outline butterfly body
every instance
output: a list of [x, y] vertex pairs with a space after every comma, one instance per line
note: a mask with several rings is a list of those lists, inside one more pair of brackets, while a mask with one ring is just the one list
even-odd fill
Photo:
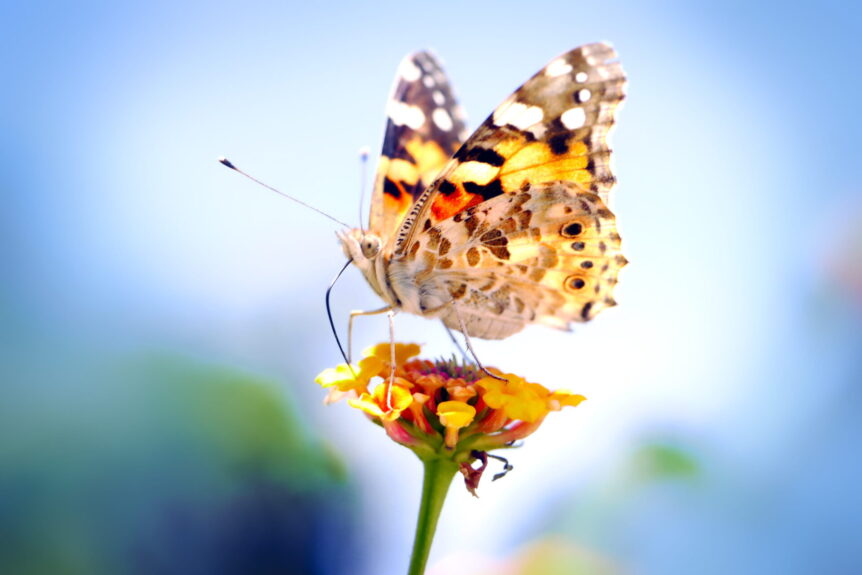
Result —
[[345, 253], [352, 258], [376, 293], [393, 309], [442, 320], [446, 326], [480, 338], [503, 339], [533, 322], [567, 330], [572, 322], [587, 321], [602, 309], [615, 305], [612, 295], [618, 272], [625, 264], [614, 215], [607, 206], [608, 192], [615, 182], [610, 170], [607, 137], [615, 108], [622, 101], [625, 78], [612, 50], [607, 44], [590, 44], [556, 58], [511, 95], [464, 143], [463, 117], [438, 62], [424, 51], [403, 60], [387, 111], [389, 119], [373, 197], [369, 230], [354, 229], [340, 235]]

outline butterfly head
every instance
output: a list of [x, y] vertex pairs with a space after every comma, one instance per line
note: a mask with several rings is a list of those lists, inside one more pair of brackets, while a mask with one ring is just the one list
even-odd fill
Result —
[[341, 242], [344, 253], [358, 267], [374, 290], [385, 300], [394, 305], [398, 302], [394, 294], [389, 293], [384, 287], [386, 282], [382, 279], [385, 275], [385, 263], [384, 258], [380, 257], [382, 242], [378, 235], [358, 228], [338, 232], [338, 236]]
[[380, 251], [381, 245], [381, 240], [377, 235], [358, 228], [340, 232], [339, 231], [338, 236], [341, 242], [345, 255], [350, 258], [362, 269], [364, 263], [372, 263], [376, 258]]

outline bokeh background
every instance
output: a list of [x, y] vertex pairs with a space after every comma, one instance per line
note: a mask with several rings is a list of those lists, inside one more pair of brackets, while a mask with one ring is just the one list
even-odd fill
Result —
[[[0, 573], [304, 573], [398, 574], [406, 569], [421, 480], [419, 462], [346, 405], [324, 406], [313, 376], [340, 360], [323, 313], [324, 289], [343, 261], [331, 222], [250, 183], [215, 163], [221, 154], [268, 182], [349, 222], [359, 221], [359, 147], [381, 145], [384, 101], [401, 56], [430, 46], [442, 57], [474, 127], [519, 84], [560, 52], [594, 40], [614, 42], [631, 82], [613, 141], [619, 185], [613, 198], [630, 264], [622, 273], [617, 306], [569, 335], [535, 327], [502, 342], [477, 342], [479, 357], [543, 383], [584, 393], [590, 401], [553, 417], [509, 457], [516, 470], [471, 498], [456, 482], [444, 511], [431, 560], [433, 573], [846, 573], [862, 571], [859, 441], [862, 411], [862, 115], [859, 110], [862, 9], [850, 2], [662, 2], [289, 3], [157, 2], [5, 3], [0, 24], [0, 249], [3, 278], [0, 284]], [[400, 315], [397, 339], [420, 342], [431, 357], [453, 352], [442, 326]], [[334, 312], [341, 324], [349, 310], [379, 306], [355, 270], [336, 287]], [[357, 324], [358, 347], [387, 340], [386, 318], [370, 318]]]

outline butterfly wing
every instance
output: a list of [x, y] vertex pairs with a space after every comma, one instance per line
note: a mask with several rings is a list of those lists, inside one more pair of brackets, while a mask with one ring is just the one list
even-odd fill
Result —
[[609, 163], [610, 157], [607, 135], [614, 122], [614, 112], [624, 97], [625, 77], [612, 46], [603, 42], [579, 47], [555, 59], [526, 82], [495, 110], [457, 152], [434, 183], [417, 199], [399, 231], [396, 253], [404, 253], [413, 234], [427, 225], [435, 225], [465, 209], [505, 193], [516, 193], [524, 183], [536, 184], [553, 181], [571, 181], [584, 190], [596, 193], [606, 204], [609, 192], [615, 182]]
[[383, 239], [384, 244], [393, 236], [418, 197], [426, 190], [462, 143], [465, 136], [464, 118], [449, 82], [439, 62], [430, 52], [423, 51], [408, 55], [402, 61], [386, 108], [387, 120], [382, 152], [377, 172], [371, 201], [370, 230]]
[[390, 264], [393, 278], [414, 277], [417, 284], [410, 292], [416, 294], [414, 302], [402, 297], [407, 306], [415, 305], [421, 315], [440, 316], [448, 327], [459, 329], [462, 320], [469, 335], [490, 339], [505, 338], [530, 323], [539, 323], [566, 330], [571, 322], [587, 321], [603, 309], [616, 305], [612, 295], [619, 271], [627, 262], [621, 252], [615, 217], [596, 194], [584, 190], [572, 182], [558, 181], [535, 185], [527, 184], [518, 193], [501, 195], [467, 209], [419, 234], [406, 255]]
[[390, 265], [393, 278], [410, 278], [411, 285], [395, 285], [406, 305], [422, 315], [440, 315], [448, 326], [459, 329], [462, 320], [470, 336], [501, 339], [534, 322], [567, 329], [571, 321], [587, 321], [603, 308], [615, 305], [611, 294], [619, 269], [625, 265], [614, 217], [605, 203], [615, 180], [609, 166], [608, 132], [614, 121], [614, 111], [624, 97], [625, 76], [610, 45], [591, 44], [575, 49], [554, 60], [524, 84], [493, 113], [457, 152], [436, 181], [415, 202], [398, 234], [395, 255]]

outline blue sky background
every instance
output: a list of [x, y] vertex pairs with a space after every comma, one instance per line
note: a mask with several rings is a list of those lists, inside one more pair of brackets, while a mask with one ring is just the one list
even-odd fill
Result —
[[[534, 327], [503, 342], [476, 342], [482, 361], [587, 395], [587, 404], [553, 418], [510, 457], [517, 470], [502, 482], [484, 484], [478, 501], [453, 488], [432, 558], [454, 574], [502, 560], [552, 533], [610, 563], [644, 573], [853, 571], [862, 568], [853, 534], [862, 528], [857, 500], [862, 332], [862, 115], [859, 111], [862, 11], [850, 2], [708, 4], [611, 2], [301, 4], [277, 3], [91, 3], [64, 6], [38, 2], [7, 5], [0, 26], [0, 172], [3, 279], [0, 295], [3, 346], [2, 471], [11, 524], [35, 515], [34, 506], [107, 436], [131, 463], [143, 460], [135, 449], [160, 427], [162, 408], [140, 411], [135, 393], [154, 393], [145, 376], [113, 377], [116, 363], [168, 356], [268, 379], [308, 433], [338, 456], [353, 492], [346, 547], [324, 532], [311, 539], [323, 549], [341, 549], [356, 573], [403, 573], [421, 477], [415, 458], [343, 405], [324, 407], [313, 376], [340, 359], [325, 322], [323, 291], [343, 260], [332, 223], [238, 177], [215, 162], [222, 154], [262, 179], [349, 222], [358, 221], [358, 147], [380, 148], [385, 100], [399, 59], [409, 51], [431, 47], [442, 57], [473, 128], [524, 80], [562, 51], [599, 39], [613, 42], [629, 77], [628, 96], [613, 137], [618, 185], [613, 200], [630, 265], [622, 272], [616, 307], [569, 335]], [[696, 479], [643, 478], [633, 468], [644, 446], [670, 446], [697, 464]], [[397, 322], [398, 340], [422, 342], [429, 355], [452, 353], [441, 326], [403, 315]], [[379, 304], [355, 271], [335, 288], [335, 317]], [[90, 504], [87, 476], [44, 511], [46, 524], [77, 525], [69, 509]], [[88, 548], [94, 556], [118, 551], [108, 543], [80, 543], [48, 527], [33, 530], [32, 548]], [[357, 347], [388, 339], [385, 318], [358, 323]], [[107, 465], [121, 503], [134, 498], [126, 469]], [[179, 481], [165, 460], [164, 480], [138, 487], [156, 500]], [[55, 458], [57, 440], [85, 436]], [[137, 412], [142, 428], [130, 431], [127, 417]], [[118, 518], [133, 537], [138, 522]]]

